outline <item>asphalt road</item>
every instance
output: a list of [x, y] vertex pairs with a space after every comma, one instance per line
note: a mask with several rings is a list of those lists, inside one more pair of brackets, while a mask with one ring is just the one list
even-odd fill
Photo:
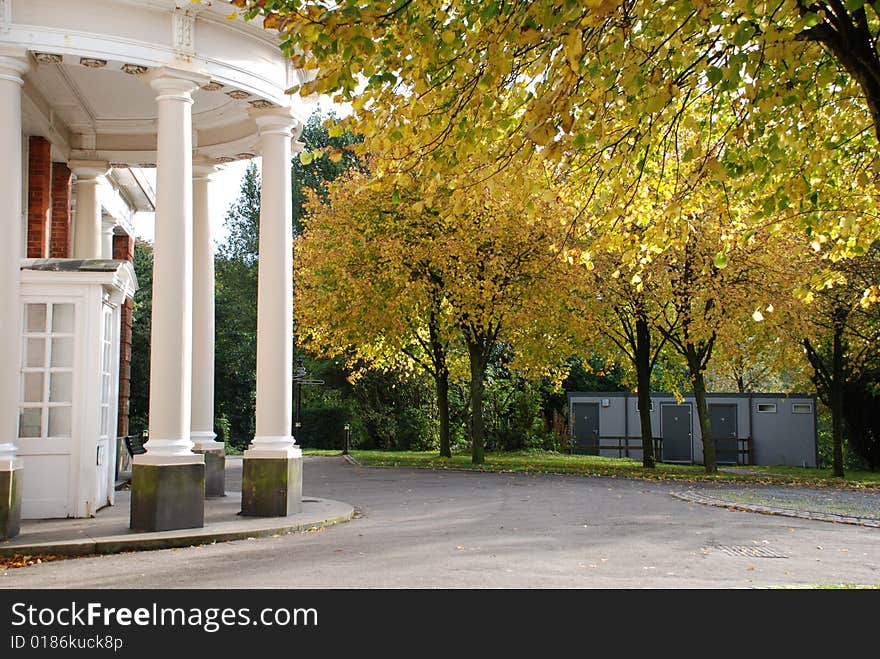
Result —
[[[845, 583], [880, 584], [880, 529], [739, 512], [683, 502], [670, 496], [681, 484], [572, 476], [507, 474], [356, 467], [339, 458], [307, 457], [304, 469], [304, 494], [351, 502], [359, 512], [355, 520], [320, 531], [197, 547], [65, 560], [5, 571], [0, 577], [0, 588], [462, 588], [658, 588], [701, 587], [716, 588]], [[229, 460], [228, 491], [240, 489], [240, 460]], [[757, 557], [758, 552], [785, 558]]]

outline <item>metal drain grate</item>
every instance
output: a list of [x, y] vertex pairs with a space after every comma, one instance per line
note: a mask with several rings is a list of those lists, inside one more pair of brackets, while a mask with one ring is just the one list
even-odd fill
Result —
[[719, 550], [731, 556], [735, 556], [757, 558], [788, 558], [788, 556], [770, 547], [764, 546], [748, 546], [726, 545], [720, 545], [708, 548]]

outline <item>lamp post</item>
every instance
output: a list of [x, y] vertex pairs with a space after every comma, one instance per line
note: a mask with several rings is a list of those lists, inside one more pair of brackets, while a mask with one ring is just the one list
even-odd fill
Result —
[[349, 455], [350, 445], [350, 437], [351, 433], [350, 428], [350, 424], [346, 423], [344, 426], [344, 433], [345, 431], [344, 440], [344, 445], [342, 455]]
[[318, 379], [309, 379], [306, 368], [303, 363], [303, 356], [297, 357], [297, 365], [293, 372], [294, 396], [294, 438], [300, 437], [301, 421], [302, 389], [302, 385], [320, 385], [324, 384], [324, 380]]
[[302, 387], [301, 383], [306, 375], [306, 370], [304, 366], [302, 356], [299, 356], [297, 360], [297, 366], [294, 375], [294, 385], [295, 389], [294, 394], [294, 405], [295, 409], [294, 414], [294, 426], [297, 431], [301, 426], [300, 420], [301, 408]]

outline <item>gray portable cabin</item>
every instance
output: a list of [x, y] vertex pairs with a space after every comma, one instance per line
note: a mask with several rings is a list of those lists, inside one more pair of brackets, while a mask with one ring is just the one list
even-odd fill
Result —
[[[725, 464], [781, 465], [815, 467], [817, 460], [816, 396], [807, 394], [748, 393], [714, 393], [707, 395], [712, 431], [716, 441], [717, 463]], [[639, 412], [637, 394], [628, 392], [568, 392], [569, 426], [572, 452], [642, 459]], [[654, 444], [663, 462], [702, 463], [703, 457], [700, 427], [693, 395], [688, 395], [679, 403], [671, 393], [654, 393], [651, 397], [652, 435], [662, 440]]]

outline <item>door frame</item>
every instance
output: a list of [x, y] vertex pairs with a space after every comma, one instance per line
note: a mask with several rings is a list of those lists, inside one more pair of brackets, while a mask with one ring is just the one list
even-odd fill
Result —
[[719, 437], [716, 433], [716, 428], [712, 428], [713, 441], [715, 442], [716, 452], [716, 461], [720, 464], [739, 464], [739, 424], [738, 420], [739, 410], [739, 406], [733, 402], [707, 402], [707, 410], [711, 424], [712, 416], [712, 408], [725, 407], [733, 408], [734, 435], [733, 439], [734, 443], [734, 447], [737, 452], [734, 455], [734, 461], [721, 463], [718, 459], [718, 441]]
[[[70, 436], [63, 438], [19, 438], [17, 426], [15, 440], [19, 456], [24, 460], [26, 470], [30, 464], [32, 474], [39, 473], [42, 466], [35, 468], [34, 462], [42, 457], [63, 456], [67, 457], [67, 496], [63, 511], [58, 500], [35, 499], [30, 496], [22, 503], [25, 519], [50, 519], [76, 516], [82, 485], [90, 482], [81, 480], [82, 446], [82, 430], [81, 399], [85, 393], [80, 378], [84, 368], [85, 332], [87, 325], [87, 300], [80, 292], [74, 293], [59, 287], [25, 284], [19, 296], [19, 305], [22, 320], [18, 332], [22, 353], [19, 368], [20, 374], [24, 357], [25, 305], [32, 304], [72, 304], [74, 308], [74, 319], [71, 406], [71, 421]], [[19, 406], [22, 400], [22, 392], [20, 388], [19, 393]], [[21, 375], [19, 375], [19, 387], [21, 388]]]
[[691, 402], [687, 401], [681, 403], [673, 402], [660, 402], [660, 424], [661, 436], [663, 439], [663, 446], [665, 447], [666, 436], [663, 422], [664, 416], [664, 409], [668, 407], [687, 407], [689, 418], [689, 440], [690, 456], [689, 461], [675, 460], [671, 461], [667, 461], [661, 452], [661, 457], [663, 457], [663, 462], [667, 462], [681, 464], [694, 464], [694, 443], [693, 406]]
[[583, 454], [589, 455], [600, 455], [600, 449], [598, 448], [599, 440], [601, 435], [600, 431], [601, 425], [601, 406], [599, 402], [587, 401], [571, 402], [572, 410], [572, 418], [573, 422], [572, 431], [572, 437], [577, 447], [577, 435], [578, 427], [577, 415], [575, 414], [576, 406], [593, 406], [596, 410], [596, 441], [597, 445], [595, 453], [589, 452]]

